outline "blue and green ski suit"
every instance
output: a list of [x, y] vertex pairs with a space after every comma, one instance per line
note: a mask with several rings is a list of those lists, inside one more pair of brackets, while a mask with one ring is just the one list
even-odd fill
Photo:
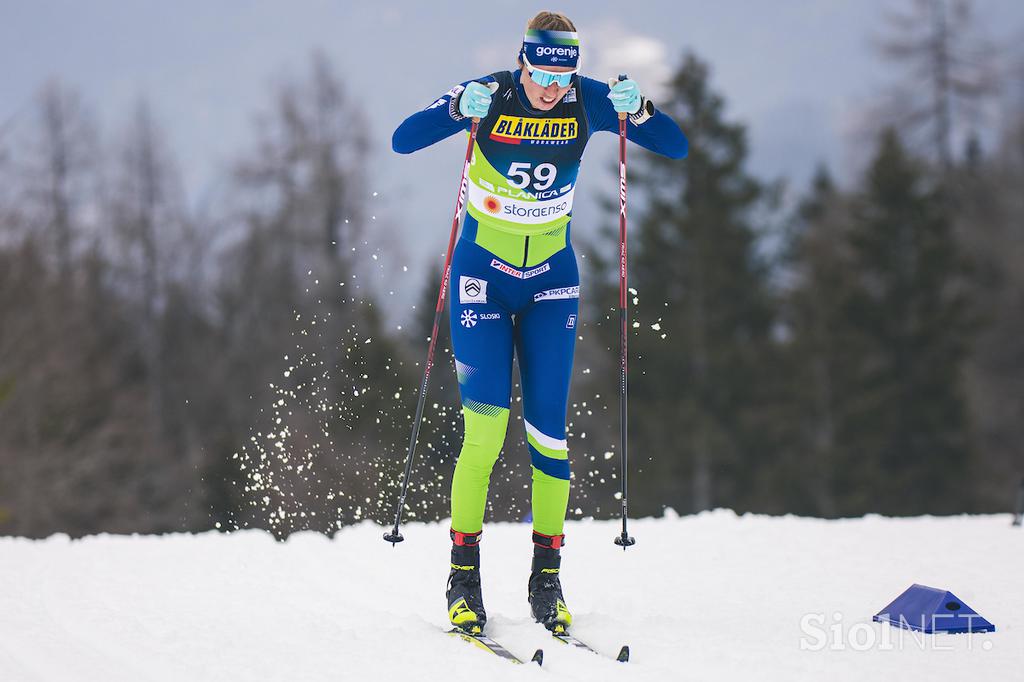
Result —
[[[452, 481], [452, 530], [469, 535], [482, 529], [490, 473], [505, 440], [511, 398], [513, 352], [519, 359], [527, 447], [531, 455], [533, 530], [545, 536], [561, 536], [568, 502], [570, 471], [565, 423], [578, 318], [579, 275], [570, 235], [574, 191], [581, 158], [590, 136], [597, 131], [618, 132], [618, 118], [608, 97], [609, 85], [577, 74], [562, 100], [549, 112], [532, 109], [517, 72], [498, 72], [477, 80], [499, 83], [487, 116], [480, 121], [469, 174], [467, 214], [452, 262], [450, 316], [451, 334], [465, 422], [465, 436]], [[393, 134], [393, 149], [401, 154], [415, 151], [470, 128], [470, 121], [459, 114], [458, 101], [464, 82], [403, 122]], [[650, 150], [675, 159], [687, 155], [687, 139], [672, 119], [659, 111], [641, 123], [627, 122], [627, 138]]]

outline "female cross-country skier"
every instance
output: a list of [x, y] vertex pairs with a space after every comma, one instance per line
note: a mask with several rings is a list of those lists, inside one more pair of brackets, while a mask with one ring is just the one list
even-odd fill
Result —
[[556, 632], [572, 624], [559, 581], [560, 557], [570, 481], [565, 424], [578, 317], [579, 275], [569, 236], [575, 184], [584, 148], [594, 131], [618, 132], [618, 112], [628, 113], [627, 139], [670, 158], [683, 158], [688, 142], [679, 127], [642, 95], [637, 83], [629, 79], [609, 84], [579, 75], [580, 45], [574, 24], [562, 14], [544, 11], [529, 21], [515, 71], [501, 71], [455, 86], [425, 109], [408, 117], [393, 134], [393, 149], [405, 155], [468, 129], [474, 116], [481, 119], [469, 172], [467, 216], [452, 261], [450, 327], [465, 424], [464, 442], [453, 475], [451, 494], [451, 569], [446, 592], [451, 624], [470, 633], [481, 633], [486, 620], [481, 590], [479, 547], [490, 474], [505, 439], [511, 397], [513, 352], [518, 354], [526, 436], [532, 464], [533, 558], [527, 596], [535, 619]]

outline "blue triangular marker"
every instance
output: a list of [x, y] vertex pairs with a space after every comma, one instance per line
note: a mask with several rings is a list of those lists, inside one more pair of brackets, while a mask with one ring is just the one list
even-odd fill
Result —
[[929, 633], [971, 633], [992, 632], [996, 630], [995, 626], [950, 592], [945, 590], [914, 584], [873, 617], [874, 621], [888, 623], [893, 626]]

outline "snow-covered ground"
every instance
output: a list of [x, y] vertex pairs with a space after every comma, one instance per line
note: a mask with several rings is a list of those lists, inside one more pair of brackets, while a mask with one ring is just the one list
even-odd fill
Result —
[[[614, 522], [579, 521], [568, 524], [562, 582], [576, 619], [575, 634], [611, 654], [624, 642], [632, 646], [632, 663], [621, 664], [555, 643], [530, 619], [525, 596], [531, 549], [528, 525], [490, 524], [482, 540], [482, 569], [490, 634], [522, 657], [543, 646], [545, 667], [515, 666], [442, 634], [447, 619], [443, 595], [449, 547], [446, 524], [408, 524], [402, 528], [407, 541], [393, 548], [380, 538], [384, 529], [369, 523], [342, 530], [334, 539], [301, 533], [280, 544], [261, 531], [154, 537], [98, 536], [75, 541], [57, 535], [41, 542], [0, 537], [0, 681], [116, 681], [347, 680], [541, 680], [552, 674], [563, 680], [711, 680], [1024, 679], [1024, 531], [1010, 527], [1009, 516], [897, 519], [873, 517], [838, 521], [744, 515], [723, 511], [630, 522], [638, 544], [625, 552], [611, 543], [618, 530]], [[914, 582], [949, 589], [999, 628], [993, 634], [921, 636], [871, 622], [871, 616]]]

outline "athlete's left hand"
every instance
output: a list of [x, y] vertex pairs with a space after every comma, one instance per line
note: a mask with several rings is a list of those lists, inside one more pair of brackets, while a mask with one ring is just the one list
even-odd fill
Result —
[[631, 114], [637, 113], [640, 109], [642, 101], [642, 96], [638, 85], [633, 79], [620, 80], [614, 79], [609, 80], [610, 91], [607, 96], [611, 101], [616, 112]]

